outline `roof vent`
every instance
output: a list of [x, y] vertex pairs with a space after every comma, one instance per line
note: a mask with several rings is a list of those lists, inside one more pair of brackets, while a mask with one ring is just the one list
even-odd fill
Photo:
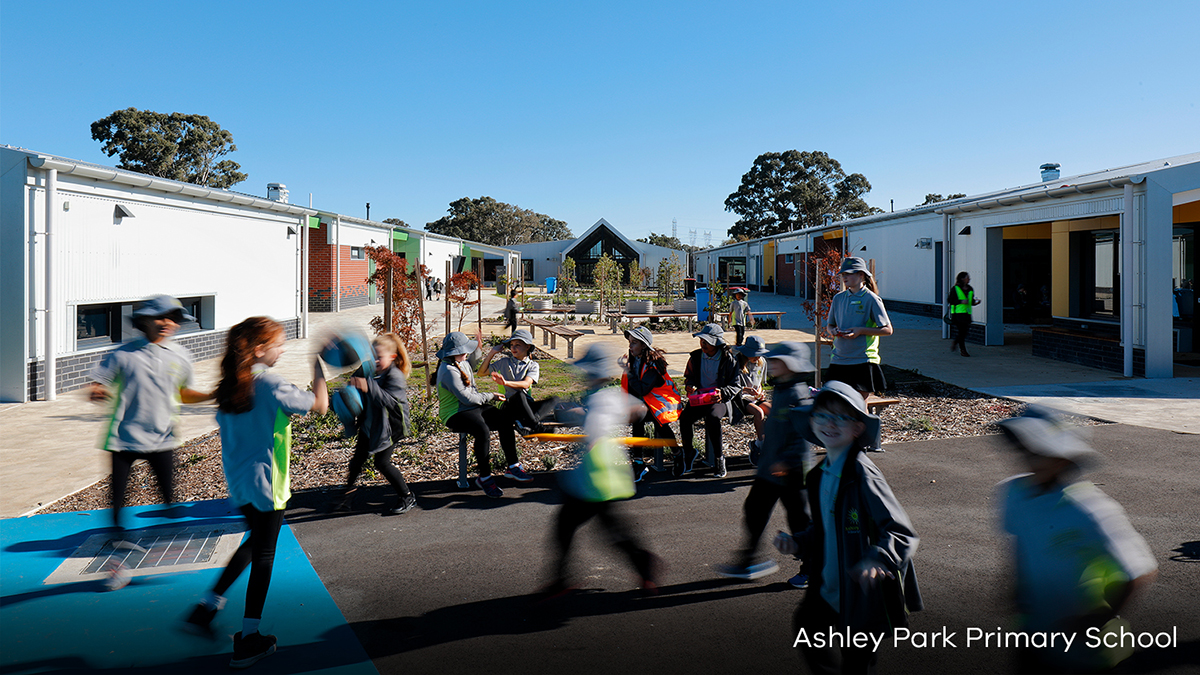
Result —
[[285, 185], [281, 183], [268, 183], [267, 188], [267, 199], [284, 203], [288, 203], [288, 197], [289, 193]]
[[1041, 174], [1041, 178], [1043, 182], [1057, 180], [1060, 176], [1060, 164], [1056, 163], [1045, 163], [1040, 166]]

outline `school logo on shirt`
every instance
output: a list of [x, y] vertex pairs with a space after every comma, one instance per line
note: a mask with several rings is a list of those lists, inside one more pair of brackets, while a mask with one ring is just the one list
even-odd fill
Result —
[[856, 508], [850, 508], [847, 512], [847, 519], [844, 526], [845, 531], [850, 534], [858, 534], [860, 531], [860, 522], [859, 513]]

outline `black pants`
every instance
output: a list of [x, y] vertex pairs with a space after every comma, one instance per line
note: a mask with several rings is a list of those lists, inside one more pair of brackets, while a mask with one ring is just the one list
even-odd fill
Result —
[[132, 466], [137, 459], [144, 459], [149, 463], [154, 474], [165, 504], [174, 503], [173, 479], [174, 459], [174, 449], [159, 452], [143, 453], [128, 451], [112, 452], [111, 502], [114, 525], [120, 529], [120, 511], [124, 506], [128, 480]]
[[[665, 424], [659, 423], [652, 412], [648, 411], [643, 417], [632, 424], [632, 436], [637, 437], [646, 437], [646, 428], [647, 424], [651, 424], [654, 432], [654, 438], [675, 440], [675, 436], [669, 424]], [[654, 452], [656, 469], [662, 470], [664, 448], [655, 448]]]
[[620, 513], [618, 502], [588, 502], [564, 494], [564, 503], [558, 514], [554, 535], [557, 556], [554, 572], [556, 580], [565, 583], [568, 578], [569, 553], [576, 530], [592, 518], [598, 516], [601, 524], [608, 533], [614, 546], [625, 554], [642, 579], [652, 579], [653, 555], [643, 547], [632, 531], [629, 521]]
[[245, 617], [251, 619], [261, 619], [272, 574], [277, 541], [284, 518], [284, 510], [260, 511], [249, 505], [239, 507], [250, 526], [248, 536], [238, 548], [213, 589], [221, 597], [237, 579], [247, 566], [251, 566], [246, 595]]
[[747, 566], [754, 563], [761, 538], [776, 503], [781, 501], [786, 512], [788, 525], [792, 533], [799, 533], [807, 529], [811, 519], [808, 499], [802, 469], [796, 469], [787, 476], [785, 484], [781, 485], [756, 476], [743, 506], [746, 539], [741, 554], [741, 563]]
[[[831, 646], [827, 642], [825, 647], [817, 648], [800, 645], [804, 659], [813, 673], [876, 673], [877, 655], [872, 651], [871, 642], [866, 648]], [[794, 633], [798, 634], [801, 629], [805, 630], [810, 639], [817, 633], [828, 636], [832, 628], [845, 634], [840, 615], [819, 595], [819, 589], [810, 588], [794, 615], [793, 624]]]
[[531, 428], [534, 424], [539, 423], [552, 412], [559, 399], [554, 397], [535, 402], [527, 394], [519, 393], [506, 400], [500, 409], [513, 421], [518, 421], [527, 428]]
[[[384, 477], [393, 488], [401, 499], [411, 493], [399, 469], [392, 463], [391, 459], [394, 449], [394, 445], [376, 453], [373, 457], [375, 467]], [[368, 459], [372, 457], [368, 450], [366, 442], [361, 442], [356, 445], [355, 453], [350, 461], [347, 483], [347, 490], [352, 489]], [[364, 436], [360, 434], [359, 438], [364, 440]]]
[[479, 476], [483, 478], [491, 475], [489, 456], [490, 431], [497, 431], [507, 465], [518, 464], [514, 431], [511, 419], [501, 409], [485, 404], [483, 407], [457, 413], [449, 418], [445, 425], [454, 432], [470, 434], [474, 440], [474, 451], [478, 466]]
[[971, 314], [956, 313], [958, 314], [951, 314], [952, 339], [951, 350], [952, 352], [957, 345], [962, 353], [966, 353], [966, 340], [972, 321]]
[[722, 438], [722, 426], [721, 419], [711, 416], [714, 404], [696, 406], [686, 405], [680, 416], [680, 424], [682, 443], [682, 450], [685, 454], [693, 451], [694, 425], [697, 420], [705, 419], [706, 439], [714, 449], [715, 457], [723, 457]]
[[736, 345], [740, 347], [743, 343], [744, 338], [746, 329], [746, 326], [739, 325], [735, 326], [736, 338]]

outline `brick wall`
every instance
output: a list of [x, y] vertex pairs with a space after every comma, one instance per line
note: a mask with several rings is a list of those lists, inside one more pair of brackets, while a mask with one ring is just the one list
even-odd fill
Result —
[[[338, 305], [336, 292], [340, 292], [340, 307], [346, 309], [364, 306], [369, 303], [368, 285], [366, 281], [368, 274], [369, 260], [350, 260], [350, 246], [335, 246], [329, 242], [329, 224], [322, 222], [319, 228], [310, 228], [309, 235], [308, 310], [314, 312], [333, 312]], [[336, 286], [333, 281], [340, 258], [340, 271]]]
[[[90, 381], [89, 374], [96, 363], [119, 345], [115, 345], [108, 349], [64, 356], [56, 360], [56, 389], [58, 393], [73, 391], [85, 387]], [[225, 348], [227, 331], [206, 331], [198, 333], [180, 335], [175, 341], [190, 351], [195, 361], [203, 361], [221, 357]], [[44, 375], [44, 360], [37, 360], [29, 363], [27, 384], [30, 400], [45, 400]], [[283, 321], [286, 339], [291, 340], [299, 337], [300, 319]]]
[[[1101, 335], [1059, 327], [1034, 327], [1032, 331], [1033, 341], [1032, 351], [1033, 355], [1116, 372], [1124, 372], [1124, 359], [1123, 348], [1119, 339], [1106, 335]], [[1134, 348], [1133, 353], [1133, 372], [1135, 376], [1145, 376], [1145, 350]]]

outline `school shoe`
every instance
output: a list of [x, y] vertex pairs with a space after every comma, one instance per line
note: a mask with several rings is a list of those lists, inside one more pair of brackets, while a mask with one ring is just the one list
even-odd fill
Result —
[[190, 614], [185, 620], [185, 627], [189, 632], [207, 637], [213, 637], [214, 633], [211, 624], [218, 610], [215, 608], [210, 608], [203, 604], [198, 603]]
[[493, 477], [489, 476], [485, 478], [477, 478], [476, 483], [479, 488], [482, 489], [486, 496], [490, 498], [499, 498], [503, 496], [503, 491], [497, 486]]
[[533, 477], [523, 470], [520, 464], [509, 467], [504, 475], [507, 478], [520, 482], [533, 482]]
[[793, 587], [799, 589], [805, 589], [808, 587], [809, 579], [808, 575], [801, 573], [796, 574], [787, 581]]
[[753, 580], [770, 575], [778, 571], [778, 565], [775, 561], [771, 560], [765, 562], [748, 565], [725, 565], [717, 567], [717, 573], [720, 577], [743, 580]]
[[257, 631], [244, 638], [239, 630], [234, 636], [234, 648], [233, 657], [230, 662], [230, 667], [239, 669], [248, 667], [268, 656], [275, 652], [277, 640], [275, 636], [262, 634]]
[[971, 356], [965, 349], [960, 352], [963, 357], [967, 357]]
[[104, 587], [106, 591], [115, 591], [125, 587], [131, 582], [132, 576], [129, 568], [122, 563], [115, 563], [109, 567], [108, 576], [104, 583]]
[[402, 498], [396, 506], [385, 510], [382, 514], [386, 516], [393, 515], [401, 515], [409, 511], [416, 505], [416, 501], [415, 497], [412, 493], [408, 493]]
[[718, 456], [715, 460], [714, 478], [723, 478], [727, 476], [726, 461], [724, 456]]

